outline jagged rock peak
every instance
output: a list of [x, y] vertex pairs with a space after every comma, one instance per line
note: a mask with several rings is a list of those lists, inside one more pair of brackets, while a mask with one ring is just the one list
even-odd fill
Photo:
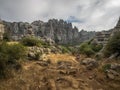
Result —
[[119, 19], [116, 25], [116, 28], [120, 28], [120, 16]]
[[[42, 20], [35, 21], [31, 23], [23, 22], [8, 22], [4, 21], [5, 26], [5, 30], [7, 33], [8, 31], [11, 36], [10, 36], [12, 40], [19, 40], [23, 37], [29, 35], [33, 35], [38, 38], [48, 38], [54, 41], [59, 44], [70, 44], [75, 43], [73, 44], [83, 42], [85, 40], [87, 40], [93, 37], [94, 35], [94, 34], [93, 32], [90, 36], [89, 32], [79, 32], [78, 28], [77, 27], [73, 27], [72, 24], [73, 23], [70, 23], [61, 19], [57, 20], [59, 19], [51, 19], [46, 22], [40, 21]], [[81, 38], [81, 37], [85, 37], [86, 38]]]

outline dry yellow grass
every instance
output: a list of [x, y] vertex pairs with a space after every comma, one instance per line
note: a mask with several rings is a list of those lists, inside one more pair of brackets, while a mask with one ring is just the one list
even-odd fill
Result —
[[7, 42], [7, 44], [11, 45], [20, 43], [16, 41], [9, 41], [11, 42]]
[[53, 53], [46, 55], [46, 60], [51, 60], [52, 63], [56, 63], [60, 61], [68, 61], [73, 63], [77, 63], [77, 61], [75, 59], [76, 57], [69, 54], [51, 54]]

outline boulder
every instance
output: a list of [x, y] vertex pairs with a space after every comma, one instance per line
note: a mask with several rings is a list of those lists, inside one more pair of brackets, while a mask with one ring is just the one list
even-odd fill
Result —
[[65, 70], [59, 70], [59, 74], [61, 74], [66, 75], [67, 73], [67, 71]]
[[119, 54], [120, 53], [116, 53], [112, 54], [109, 58], [110, 60], [116, 58]]
[[35, 63], [41, 66], [48, 66], [49, 64], [49, 63], [45, 61], [42, 61]]
[[114, 79], [115, 78], [113, 74], [108, 73], [107, 76], [109, 79]]
[[109, 73], [113, 74], [115, 76], [119, 76], [119, 72], [118, 74], [117, 72], [113, 70], [109, 70]]
[[110, 79], [116, 79], [114, 78], [119, 76], [119, 73], [115, 71], [110, 69], [110, 70], [105, 71], [107, 72], [107, 77]]
[[118, 71], [120, 71], [120, 64], [114, 63], [115, 64], [111, 64], [111, 69]]
[[31, 59], [35, 59], [36, 57], [35, 53], [33, 52], [29, 52], [28, 54], [28, 58]]
[[67, 70], [67, 74], [69, 75], [73, 75], [77, 74], [77, 70], [78, 69], [75, 68]]
[[62, 61], [58, 63], [58, 69], [70, 69], [71, 65], [71, 62]]
[[82, 59], [81, 64], [86, 65], [88, 65], [92, 63], [96, 63], [96, 60], [91, 58], [87, 58], [83, 60]]
[[92, 69], [98, 67], [98, 63], [95, 59], [89, 58], [87, 58], [81, 61], [82, 66], [83, 65], [86, 65], [87, 69], [91, 70]]

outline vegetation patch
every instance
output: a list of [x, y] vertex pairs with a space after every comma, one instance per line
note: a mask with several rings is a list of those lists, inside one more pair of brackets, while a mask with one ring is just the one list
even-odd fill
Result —
[[20, 44], [16, 44], [10, 45], [5, 42], [2, 42], [0, 45], [0, 78], [7, 78], [10, 73], [11, 70], [10, 69], [14, 67], [16, 67], [16, 70], [19, 65], [17, 64], [19, 64], [18, 61], [19, 60], [25, 58], [26, 54], [25, 50], [26, 52], [26, 48], [22, 45]]
[[39, 40], [37, 38], [33, 37], [24, 37], [21, 41], [22, 44], [26, 46], [40, 46], [41, 45]]
[[106, 46], [104, 50], [104, 54], [107, 58], [108, 57], [113, 54], [118, 53], [120, 56], [120, 32], [116, 32], [112, 38], [110, 38], [110, 39]]
[[105, 64], [102, 68], [103, 71], [105, 72], [110, 69], [111, 65], [112, 64]]
[[87, 55], [88, 57], [94, 55], [95, 53], [100, 51], [103, 47], [103, 45], [97, 44], [91, 44], [91, 39], [89, 42], [85, 42], [81, 44], [78, 50], [78, 53]]

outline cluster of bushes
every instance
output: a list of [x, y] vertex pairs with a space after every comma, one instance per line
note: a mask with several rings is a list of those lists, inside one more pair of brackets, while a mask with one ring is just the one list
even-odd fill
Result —
[[72, 53], [70, 54], [74, 55], [78, 54], [78, 48], [76, 47], [68, 47], [68, 50]]
[[88, 43], [83, 43], [80, 45], [79, 52], [82, 54], [86, 54], [84, 55], [90, 56], [94, 54], [95, 53], [92, 49]]
[[39, 46], [41, 44], [39, 40], [34, 37], [24, 37], [23, 39], [22, 37], [21, 43], [26, 46]]
[[8, 77], [9, 74], [10, 76], [10, 72], [7, 72], [12, 70], [10, 69], [14, 67], [14, 69], [18, 69], [20, 67], [19, 62], [19, 60], [25, 58], [26, 54], [25, 50], [26, 52], [26, 49], [23, 45], [19, 44], [15, 44], [9, 45], [5, 42], [1, 42], [0, 45], [0, 78], [4, 78]]
[[69, 47], [63, 46], [61, 46], [61, 49], [62, 53], [69, 53], [70, 52], [68, 48]]
[[117, 31], [114, 35], [114, 36], [111, 37], [106, 46], [104, 50], [104, 54], [107, 58], [108, 57], [113, 54], [118, 53], [120, 56], [120, 30], [118, 33]]
[[42, 46], [46, 47], [46, 48], [50, 46], [49, 44], [41, 40], [34, 37], [24, 37], [23, 39], [22, 37], [21, 43], [26, 46]]
[[84, 42], [86, 43], [82, 43], [79, 48], [78, 53], [84, 54], [88, 56], [94, 55], [95, 53], [100, 51], [101, 50], [103, 46], [101, 45], [96, 45], [98, 44], [95, 45], [88, 42]]
[[100, 51], [103, 47], [103, 45], [97, 44], [91, 44], [91, 41], [87, 42], [82, 43], [80, 46], [73, 47], [75, 46], [64, 45], [61, 45], [61, 46], [62, 53], [72, 53], [73, 55], [78, 54], [84, 54], [88, 56], [94, 55], [95, 53]]

